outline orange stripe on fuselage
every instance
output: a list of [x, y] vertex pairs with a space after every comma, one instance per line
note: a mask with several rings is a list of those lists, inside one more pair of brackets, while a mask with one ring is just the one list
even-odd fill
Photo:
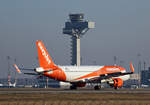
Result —
[[62, 81], [66, 81], [66, 76], [63, 70], [62, 70], [58, 68], [58, 69], [52, 71], [46, 72], [42, 75], [44, 75], [48, 77]]
[[83, 79], [87, 78], [94, 77], [102, 75], [107, 74], [118, 72], [124, 71], [126, 70], [122, 67], [116, 66], [104, 66], [104, 67], [94, 72], [90, 73], [86, 75], [72, 80], [72, 81], [77, 80]]

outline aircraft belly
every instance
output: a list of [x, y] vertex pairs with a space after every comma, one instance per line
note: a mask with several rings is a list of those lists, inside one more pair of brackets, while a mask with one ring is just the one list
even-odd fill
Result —
[[92, 72], [66, 72], [66, 75], [67, 79], [66, 77], [67, 81], [71, 81], [75, 79], [79, 78], [88, 74]]

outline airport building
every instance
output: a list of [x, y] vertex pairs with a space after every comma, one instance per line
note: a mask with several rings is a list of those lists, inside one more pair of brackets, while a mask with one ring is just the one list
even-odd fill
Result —
[[32, 88], [30, 87], [37, 88], [46, 88], [51, 87], [56, 88], [60, 87], [60, 85], [59, 81], [54, 80], [43, 76], [40, 76], [36, 78], [19, 78], [15, 80], [16, 79], [12, 78], [11, 79], [10, 81], [11, 85], [8, 85], [8, 79], [6, 78], [0, 78], [0, 88], [16, 88], [14, 87], [21, 88], [25, 88], [23, 87]]
[[138, 87], [140, 75], [138, 74], [132, 74], [131, 76], [130, 74], [130, 79], [124, 82], [124, 87], [127, 88], [132, 88], [134, 85], [134, 87]]
[[60, 87], [59, 82], [59, 81], [52, 79], [49, 78], [44, 76], [40, 76], [37, 78], [37, 82], [38, 86], [37, 84], [38, 88], [46, 88], [50, 87], [55, 88], [59, 88]]
[[77, 14], [69, 14], [69, 19], [66, 23], [65, 21], [65, 27], [63, 29], [63, 34], [65, 34], [71, 36], [71, 51], [72, 49], [71, 54], [71, 65], [81, 66], [80, 65], [80, 59], [81, 61], [80, 52], [80, 38], [82, 38], [89, 29], [95, 28], [95, 23], [91, 21], [85, 20], [84, 19], [84, 15], [83, 13], [79, 13]]
[[150, 88], [150, 68], [149, 66], [148, 70], [145, 70], [141, 71], [141, 85], [148, 85]]

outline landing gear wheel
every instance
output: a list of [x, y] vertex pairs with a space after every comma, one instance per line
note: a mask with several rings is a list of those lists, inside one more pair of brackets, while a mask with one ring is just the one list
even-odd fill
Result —
[[75, 86], [70, 86], [70, 89], [73, 90], [77, 90], [77, 87]]
[[99, 86], [95, 86], [94, 89], [96, 90], [100, 90], [100, 87]]
[[118, 87], [114, 87], [115, 91], [116, 90], [120, 89]]

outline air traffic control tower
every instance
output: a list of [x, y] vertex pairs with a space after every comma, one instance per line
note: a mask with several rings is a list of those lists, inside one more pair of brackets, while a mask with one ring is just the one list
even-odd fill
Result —
[[72, 47], [71, 51], [72, 49], [71, 55], [72, 59], [71, 60], [71, 65], [81, 66], [80, 65], [80, 38], [90, 29], [95, 27], [95, 23], [93, 22], [89, 22], [91, 21], [84, 20], [84, 14], [80, 13], [81, 14], [69, 14], [69, 19], [66, 23], [65, 21], [65, 28], [63, 28], [63, 34], [67, 34], [67, 35], [71, 36], [72, 41], [71, 42], [71, 49]]

